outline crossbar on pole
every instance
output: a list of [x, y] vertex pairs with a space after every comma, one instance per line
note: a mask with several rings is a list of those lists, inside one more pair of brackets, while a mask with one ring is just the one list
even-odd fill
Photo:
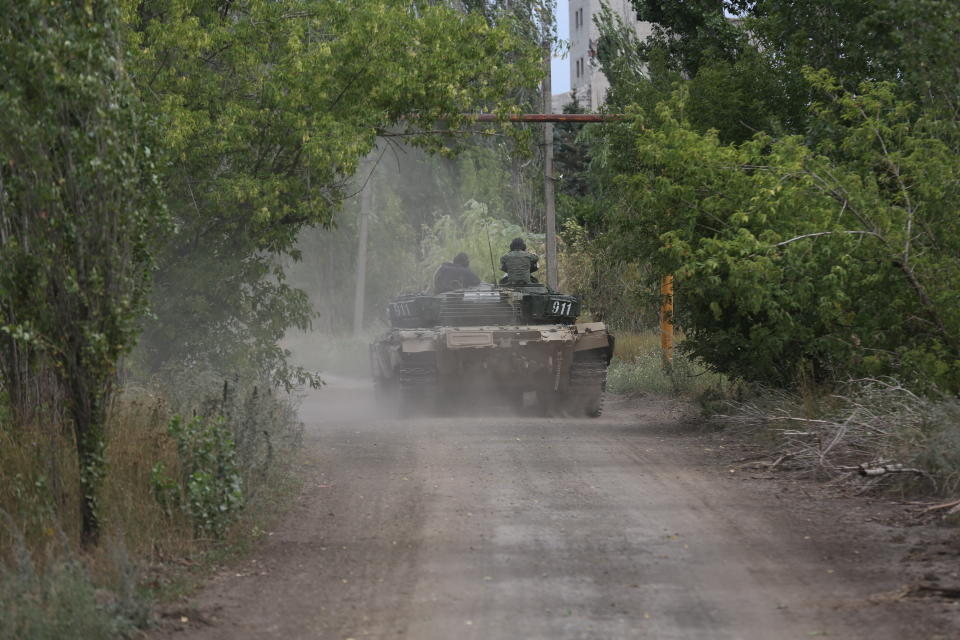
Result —
[[540, 123], [590, 123], [613, 122], [623, 119], [623, 114], [578, 114], [574, 113], [568, 114], [512, 114], [504, 116], [484, 113], [480, 114], [466, 114], [469, 119], [479, 122], [498, 122], [502, 121]]

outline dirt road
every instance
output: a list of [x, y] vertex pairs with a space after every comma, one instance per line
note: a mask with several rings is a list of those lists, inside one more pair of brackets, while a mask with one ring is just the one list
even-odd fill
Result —
[[305, 490], [286, 520], [278, 525], [252, 559], [221, 574], [185, 608], [191, 621], [182, 629], [161, 631], [179, 638], [411, 638], [415, 639], [568, 638], [746, 639], [830, 637], [871, 639], [936, 637], [909, 606], [895, 602], [902, 582], [874, 544], [832, 541], [836, 514], [793, 508], [789, 497], [738, 482], [698, 435], [683, 427], [664, 401], [614, 404], [600, 419], [541, 419], [505, 417], [470, 417], [394, 420], [376, 416], [367, 387], [337, 380], [303, 404], [308, 464]]

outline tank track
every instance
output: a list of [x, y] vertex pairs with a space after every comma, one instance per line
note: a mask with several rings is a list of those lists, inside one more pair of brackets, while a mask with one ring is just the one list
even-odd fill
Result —
[[576, 355], [570, 369], [570, 408], [576, 412], [593, 417], [598, 417], [602, 414], [604, 393], [606, 389], [608, 358], [606, 350], [595, 350]]
[[426, 412], [433, 413], [436, 396], [438, 380], [438, 370], [435, 363], [419, 362], [406, 362], [397, 367], [396, 371], [399, 384], [399, 412], [402, 417], [408, 417], [417, 413]]
[[437, 368], [434, 366], [415, 366], [411, 365], [398, 367], [397, 372], [401, 388], [406, 389], [425, 389], [435, 386], [438, 378]]

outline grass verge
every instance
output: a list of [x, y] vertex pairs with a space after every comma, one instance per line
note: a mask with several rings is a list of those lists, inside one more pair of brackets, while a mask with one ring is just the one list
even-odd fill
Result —
[[[896, 491], [905, 494], [928, 494], [960, 498], [960, 400], [954, 397], [920, 396], [892, 379], [853, 380], [827, 390], [801, 381], [793, 391], [745, 385], [709, 370], [677, 349], [671, 363], [664, 365], [657, 333], [617, 333], [616, 350], [608, 372], [608, 389], [615, 393], [627, 394], [640, 392], [681, 395], [699, 403], [703, 413], [713, 424], [764, 452], [751, 462], [762, 469], [806, 472], [822, 479], [855, 485], [858, 490]], [[960, 504], [948, 516], [960, 520]]]
[[695, 360], [691, 359], [680, 350], [675, 348], [671, 362], [665, 362], [662, 354], [659, 335], [653, 331], [642, 333], [618, 333], [616, 337], [615, 352], [608, 371], [607, 387], [611, 392], [625, 394], [640, 392], [663, 394], [678, 394], [695, 398], [701, 398], [726, 395], [735, 386], [724, 376], [711, 371]]
[[[15, 425], [11, 419], [0, 420], [0, 637], [31, 639], [72, 637], [101, 638], [129, 635], [148, 624], [151, 603], [190, 591], [212, 568], [247, 550], [266, 531], [299, 487], [294, 465], [300, 447], [301, 430], [292, 401], [267, 387], [192, 375], [175, 386], [127, 388], [116, 397], [108, 422], [106, 457], [108, 470], [99, 496], [102, 521], [101, 543], [96, 549], [80, 552], [78, 518], [80, 494], [72, 435], [67, 425], [54, 423]], [[186, 450], [171, 427], [174, 414], [194, 416], [193, 422], [216, 425], [218, 431], [201, 431]], [[221, 512], [220, 496], [230, 496], [235, 509], [225, 514], [221, 527], [204, 526]], [[158, 484], [156, 469], [166, 470], [165, 483]]]

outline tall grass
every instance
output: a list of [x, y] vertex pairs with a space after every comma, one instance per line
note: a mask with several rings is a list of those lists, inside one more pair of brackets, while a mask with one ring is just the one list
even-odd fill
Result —
[[38, 639], [81, 638], [95, 640], [113, 638], [136, 627], [136, 623], [128, 619], [116, 605], [116, 601], [109, 602], [101, 598], [86, 566], [75, 558], [61, 557], [39, 568], [21, 540], [16, 549], [17, 562], [0, 567], [0, 637], [15, 639]]
[[731, 383], [725, 376], [711, 371], [697, 361], [691, 359], [678, 349], [674, 349], [673, 358], [666, 363], [661, 350], [659, 333], [650, 331], [641, 333], [617, 333], [614, 356], [608, 372], [608, 389], [615, 393], [645, 392], [663, 394], [679, 394], [693, 396], [725, 392], [731, 388]]
[[[100, 496], [103, 523], [102, 542], [96, 550], [79, 553], [79, 482], [71, 430], [67, 424], [15, 424], [8, 414], [0, 422], [0, 638], [110, 637], [146, 624], [150, 593], [164, 588], [175, 574], [168, 569], [188, 559], [194, 564], [209, 552], [244, 545], [263, 527], [262, 513], [276, 511], [276, 493], [291, 486], [291, 465], [300, 442], [300, 429], [292, 403], [261, 385], [226, 384], [212, 377], [203, 382], [195, 378], [179, 382], [180, 388], [128, 388], [116, 396], [107, 421], [106, 474]], [[219, 416], [230, 430], [242, 476], [247, 512], [227, 533], [226, 541], [202, 539], [187, 509], [172, 509], [157, 500], [152, 470], [160, 463], [176, 477], [182, 461], [169, 427], [174, 414]]]

